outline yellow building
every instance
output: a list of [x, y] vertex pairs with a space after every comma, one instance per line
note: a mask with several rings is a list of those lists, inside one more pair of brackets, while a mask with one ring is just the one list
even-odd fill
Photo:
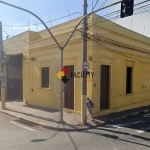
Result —
[[[94, 101], [95, 105], [93, 112], [95, 116], [121, 111], [143, 106], [150, 105], [150, 39], [144, 36], [122, 27], [93, 13], [88, 21], [88, 47], [87, 58], [90, 65], [88, 78], [84, 80], [87, 84], [87, 96], [91, 98]], [[19, 56], [18, 55], [22, 51], [22, 64], [20, 74], [21, 76], [11, 75], [13, 67], [9, 67], [14, 63], [8, 60], [9, 65], [7, 71], [11, 72], [7, 77], [7, 83], [9, 79], [21, 79], [23, 84], [21, 85], [23, 90], [22, 93], [23, 101], [33, 105], [52, 108], [59, 109], [59, 97], [60, 95], [59, 90], [60, 80], [56, 75], [60, 70], [60, 51], [46, 30], [36, 32], [28, 31], [4, 41], [4, 47], [6, 54], [10, 55], [10, 58]], [[64, 102], [64, 110], [80, 113], [81, 107], [81, 87], [82, 55], [82, 26], [80, 26], [64, 50], [64, 66], [66, 66], [74, 78], [70, 78], [66, 85]], [[51, 28], [50, 29], [62, 46], [70, 33], [81, 18], [78, 18], [73, 20]], [[15, 67], [15, 71], [19, 72]], [[17, 56], [11, 56], [16, 54]]]

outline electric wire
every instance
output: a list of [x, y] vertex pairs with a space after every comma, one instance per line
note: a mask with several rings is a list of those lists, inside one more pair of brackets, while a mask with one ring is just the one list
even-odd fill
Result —
[[[108, 21], [106, 20], [105, 19], [107, 19], [111, 20], [116, 18], [116, 16], [111, 18], [109, 18], [110, 16], [118, 14], [119, 11], [120, 13], [120, 10], [118, 10], [111, 13], [109, 13], [107, 14], [102, 16], [102, 18], [103, 16], [105, 21]], [[144, 12], [148, 12], [148, 10], [140, 11], [142, 12], [136, 12], [141, 9], [148, 8], [149, 5], [150, 7], [150, 4], [146, 4], [148, 5], [137, 7], [139, 8], [134, 9], [134, 14], [132, 15], [136, 15]], [[136, 4], [133, 6], [138, 6], [142, 4], [143, 4], [143, 2], [141, 3]], [[91, 21], [96, 20], [100, 17], [96, 17], [96, 18]], [[148, 1], [143, 1], [146, 2]], [[122, 19], [121, 17], [120, 19]], [[88, 23], [90, 23], [89, 21]]]
[[[71, 27], [64, 28], [53, 32], [53, 33], [61, 31], [66, 29], [73, 28], [75, 27], [73, 26], [69, 26]], [[21, 40], [15, 42], [19, 42], [18, 43], [22, 41], [27, 42], [25, 41], [30, 39], [28, 38]], [[103, 17], [103, 20], [97, 23], [100, 23], [106, 21]], [[45, 34], [41, 34], [44, 35], [49, 35], [49, 33], [43, 33]], [[12, 44], [7, 44], [5, 45], [3, 46], [5, 47], [9, 45], [10, 45]], [[33, 38], [39, 37], [39, 35], [32, 37]], [[14, 38], [12, 37], [8, 39]], [[111, 17], [111, 19], [112, 19], [112, 18]], [[88, 24], [89, 26], [89, 23]]]
[[[66, 36], [62, 38], [63, 37], [57, 38], [58, 42], [63, 43], [61, 42], [65, 42], [68, 37], [68, 35], [66, 35]], [[72, 37], [72, 38], [76, 36], [77, 35], [79, 34], [77, 33], [76, 32], [78, 31], [76, 31], [73, 36]], [[49, 44], [54, 44], [55, 46], [55, 42], [53, 42]], [[14, 47], [8, 47], [11, 48], [16, 48]], [[25, 44], [26, 45], [21, 45], [23, 46], [27, 45]]]
[[[11, 27], [15, 28], [26, 27], [33, 26], [42, 25], [42, 23], [37, 23], [37, 24], [23, 25], [16, 26], [10, 25], [12, 26], [8, 25], [3, 25], [1, 26], [7, 27]], [[61, 17], [53, 20], [44, 22], [45, 23], [53, 22], [64, 18], [68, 17], [70, 15], [67, 15], [62, 17]], [[70, 16], [76, 14], [83, 14], [79, 12], [77, 12], [70, 14], [71, 15]]]
[[103, 7], [106, 3], [108, 1], [106, 0], [105, 1], [99, 8]]
[[[143, 9], [145, 7], [149, 6], [149, 4], [144, 6], [143, 6], [137, 9]], [[114, 11], [116, 12], [113, 12], [109, 14], [105, 15], [106, 16], [107, 16], [111, 14], [113, 15], [113, 14], [117, 12], [118, 14], [118, 11]], [[106, 19], [103, 20], [108, 21]], [[113, 16], [111, 19], [114, 18]], [[117, 18], [116, 15], [115, 18]], [[143, 2], [142, 1], [142, 3], [143, 3]], [[138, 4], [139, 6], [139, 3]], [[141, 4], [141, 3], [140, 2], [140, 4]], [[95, 19], [96, 19], [96, 18], [95, 17]], [[88, 23], [88, 25], [89, 25], [89, 24]], [[62, 29], [61, 28], [61, 30], [62, 30]], [[58, 31], [57, 30], [57, 32], [58, 32]], [[48, 34], [48, 33], [47, 32], [47, 34]], [[10, 37], [10, 39], [11, 39], [11, 38]], [[14, 42], [13, 41], [13, 43], [14, 43]]]
[[[63, 31], [67, 29], [74, 28], [74, 26], [67, 27], [67, 28], [65, 27], [65, 28], [60, 29], [56, 31], [53, 31], [53, 33], [59, 32], [63, 30]], [[42, 35], [43, 36], [43, 35], [49, 35], [49, 33], [44, 33], [44, 34], [43, 33], [35, 36], [32, 36], [33, 40], [34, 38], [39, 37]], [[26, 39], [21, 40], [17, 42], [20, 42], [20, 41], [26, 41], [26, 40], [29, 40], [29, 38], [26, 38]], [[12, 37], [5, 40], [8, 40], [14, 37], [17, 37], [18, 35]], [[39, 32], [35, 32], [35, 33], [39, 33]], [[42, 32], [42, 31], [39, 31]], [[43, 30], [44, 31], [44, 30]], [[45, 30], [46, 31], [46, 30]], [[8, 45], [9, 45], [9, 44]]]
[[[96, 43], [102, 47], [110, 50], [114, 52], [124, 56], [138, 61], [142, 63], [143, 64], [148, 64], [146, 63], [150, 64], [150, 62], [144, 62], [139, 59], [132, 57], [122, 53], [123, 52], [120, 52], [116, 50], [105, 45], [101, 44], [98, 42], [100, 39], [94, 38], [97, 40], [91, 39], [93, 38], [88, 37], [90, 40]], [[93, 36], [89, 34], [87, 34], [90, 36]]]
[[[146, 54], [150, 55], [150, 52], [143, 51], [139, 50], [136, 50], [138, 49], [141, 49], [141, 47], [135, 46], [137, 47], [124, 43], [118, 39], [113, 38], [111, 37], [107, 34], [108, 35], [101, 33], [99, 34], [95, 31], [88, 29], [93, 32], [93, 35], [91, 35], [97, 38], [98, 37], [100, 41], [100, 39], [103, 40], [100, 38], [104, 38], [108, 40], [107, 41], [115, 43], [118, 45], [125, 47], [127, 47], [133, 49], [135, 51], [136, 51]], [[136, 48], [138, 48], [136, 49], [135, 48]]]
[[[49, 48], [57, 45], [54, 42], [46, 45], [46, 46], [44, 46], [44, 47], [42, 46], [42, 48], [34, 47], [32, 49], [37, 49], [33, 51], [39, 51], [44, 49]], [[6, 52], [14, 52], [12, 50], [9, 50], [5, 48], [4, 49]], [[73, 37], [78, 36], [79, 35], [79, 33], [76, 33]], [[29, 53], [29, 52], [26, 52], [26, 53]], [[62, 42], [65, 40], [61, 41]], [[10, 49], [11, 49], [12, 47]], [[14, 53], [14, 54], [16, 54]], [[15, 47], [14, 47], [15, 48]], [[37, 48], [38, 48], [38, 49]], [[22, 50], [22, 49], [21, 49]], [[31, 50], [31, 49], [30, 49]]]
[[[105, 15], [102, 17], [109, 17], [111, 15], [115, 15], [117, 12], [117, 16], [110, 18], [108, 19], [110, 20], [115, 19], [116, 20], [118, 16], [118, 13], [120, 10], [116, 11]], [[148, 5], [144, 6], [143, 6], [137, 9], [142, 9], [140, 8], [144, 9], [143, 8], [150, 5], [149, 3]], [[70, 27], [65, 28], [65, 29], [72, 28], [74, 28], [72, 27], [74, 26]], [[59, 32], [60, 30], [56, 30], [58, 31], [53, 31], [55, 32]], [[47, 33], [43, 34], [41, 35], [44, 35], [49, 34]], [[108, 21], [106, 20], [104, 19], [104, 21]], [[145, 9], [144, 12], [146, 11]], [[96, 17], [95, 19], [97, 19]], [[64, 29], [60, 29], [62, 30]], [[94, 19], [93, 18], [93, 20], [94, 20]], [[89, 21], [89, 23], [90, 23], [90, 22]], [[97, 21], [97, 23], [98, 23], [98, 22]]]
[[[38, 24], [24, 25], [17, 26], [9, 25], [3, 25], [1, 26], [13, 27], [17, 28], [18, 27], [25, 27], [32, 26], [36, 26], [40, 24], [41, 24], [43, 23], [38, 23]], [[70, 16], [68, 15], [62, 17], [60, 17], [56, 19], [49, 21], [44, 22], [44, 23], [48, 23], [52, 21], [56, 21], [64, 18]], [[135, 6], [137, 6], [149, 1], [150, 1], [150, 0], [146, 0], [144, 1], [134, 5]], [[78, 14], [76, 13], [83, 14], [79, 11], [76, 11], [78, 12], [75, 12], [71, 14], [70, 15], [71, 15]], [[99, 7], [103, 7], [103, 5], [108, 1], [106, 0], [106, 1]], [[96, 0], [98, 1], [100, 0]], [[83, 10], [82, 8], [81, 10]], [[93, 1], [93, 3], [94, 3], [94, 2]]]
[[[121, 19], [123, 18], [119, 18], [118, 13], [117, 16], [116, 16], [109, 18], [103, 18], [97, 17], [94, 19], [88, 22], [88, 26], [92, 24], [96, 25], [97, 24], [108, 21], [116, 19]], [[140, 12], [135, 13], [132, 15], [138, 15], [143, 13], [148, 12], [150, 11], [150, 9], [146, 10], [144, 10]], [[94, 23], [94, 20], [96, 20], [96, 23]]]
[[93, 8], [92, 7], [92, 12], [94, 10], [99, 1], [100, 0], [97, 0]]

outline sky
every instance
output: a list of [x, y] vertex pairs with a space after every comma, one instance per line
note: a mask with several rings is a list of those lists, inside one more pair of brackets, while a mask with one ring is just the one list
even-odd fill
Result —
[[[83, 0], [2, 0], [4, 1], [11, 4], [27, 9], [34, 13], [41, 18], [44, 22], [49, 22], [45, 24], [49, 27], [54, 26], [81, 16], [82, 16], [83, 12]], [[11, 7], [0, 3], [0, 21], [2, 21], [3, 29], [3, 38], [4, 40], [7, 35], [14, 36], [25, 31], [29, 30], [36, 31], [44, 30], [45, 28], [43, 25], [39, 24], [40, 22], [39, 20], [30, 14], [26, 12]], [[120, 18], [120, 13], [114, 14], [112, 17], [114, 18], [110, 21], [112, 21], [126, 28], [134, 31], [144, 35], [150, 37], [150, 14], [147, 10], [149, 10], [150, 6], [147, 6], [147, 8], [139, 10], [141, 11], [146, 10], [147, 12], [145, 14], [144, 12], [137, 15], [132, 15], [134, 16], [124, 18], [124, 19]], [[99, 0], [94, 10], [95, 10], [103, 6], [103, 7], [119, 1], [120, 0]], [[120, 4], [116, 5], [109, 8], [110, 9], [106, 9], [97, 13], [98, 14], [102, 16], [115, 11], [120, 10]], [[87, 0], [88, 2], [88, 12], [92, 12], [92, 7], [96, 4], [97, 0]], [[134, 0], [135, 5], [136, 4], [144, 1], [146, 0]], [[147, 2], [142, 5], [136, 6], [135, 9], [144, 5], [150, 4], [150, 2]], [[110, 19], [111, 15], [107, 18]], [[52, 22], [49, 21], [52, 20]]]

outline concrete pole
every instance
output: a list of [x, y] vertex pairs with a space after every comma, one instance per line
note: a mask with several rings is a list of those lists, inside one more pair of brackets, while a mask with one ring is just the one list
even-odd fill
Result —
[[[65, 122], [63, 120], [63, 83], [60, 79], [60, 123], [61, 123]], [[60, 62], [60, 71], [63, 67], [63, 50], [61, 47], [60, 53], [61, 57]]]
[[[82, 90], [81, 105], [81, 124], [84, 125], [87, 123], [87, 119], [86, 106], [87, 90], [87, 82], [84, 78], [86, 75], [86, 71], [83, 67], [82, 72], [83, 72], [82, 83]], [[83, 63], [87, 61], [87, 17], [85, 17], [83, 21], [83, 36], [82, 51], [82, 63]], [[83, 14], [84, 16], [87, 15], [87, 0], [84, 0], [84, 4], [83, 8], [84, 6]]]
[[2, 106], [1, 104], [2, 109], [5, 109], [5, 97], [6, 99], [5, 92], [5, 76], [4, 63], [5, 65], [4, 58], [3, 45], [2, 30], [2, 24], [0, 21], [0, 57], [1, 69], [0, 74], [1, 72], [1, 100]]
[[[36, 17], [36, 18], [40, 20], [47, 30], [55, 42], [58, 47], [61, 51], [61, 69], [63, 66], [63, 59], [62, 61], [63, 55], [63, 51], [65, 47], [68, 43], [80, 24], [81, 24], [82, 21], [84, 21], [83, 26], [84, 31], [83, 34], [83, 62], [86, 61], [87, 61], [87, 17], [93, 13], [94, 13], [107, 8], [113, 6], [122, 2], [122, 0], [118, 2], [112, 4], [108, 6], [98, 9], [87, 14], [87, 0], [84, 0], [84, 16], [78, 23], [75, 27], [73, 31], [71, 33], [62, 47], [61, 47], [56, 39], [45, 23], [44, 23], [42, 19], [40, 19], [37, 15], [30, 11], [26, 9], [13, 5], [9, 3], [3, 2], [5, 1], [0, 0], [0, 3], [7, 5], [11, 7], [13, 7], [29, 13]], [[82, 89], [81, 106], [81, 122], [83, 125], [87, 122], [86, 109], [86, 83], [82, 78]], [[62, 88], [63, 90], [62, 84], [61, 82], [60, 87], [61, 85], [60, 90], [60, 122], [63, 122], [63, 116], [62, 111], [63, 113], [62, 103], [63, 99], [62, 92], [63, 94]], [[85, 68], [84, 70], [83, 68], [83, 72], [86, 72]], [[2, 46], [1, 48], [0, 50], [2, 50]]]

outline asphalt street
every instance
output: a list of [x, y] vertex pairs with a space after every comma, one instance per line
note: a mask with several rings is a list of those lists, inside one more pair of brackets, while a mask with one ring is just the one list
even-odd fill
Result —
[[46, 129], [42, 127], [38, 126], [34, 124], [2, 114], [0, 114], [0, 127], [1, 125], [0, 134], [0, 150], [16, 150], [14, 149], [21, 150], [64, 150], [62, 149], [69, 150], [150, 150], [150, 114], [139, 116], [116, 122], [113, 124], [109, 124], [105, 126], [101, 126], [94, 129], [83, 131], [77, 132], [62, 132]]

